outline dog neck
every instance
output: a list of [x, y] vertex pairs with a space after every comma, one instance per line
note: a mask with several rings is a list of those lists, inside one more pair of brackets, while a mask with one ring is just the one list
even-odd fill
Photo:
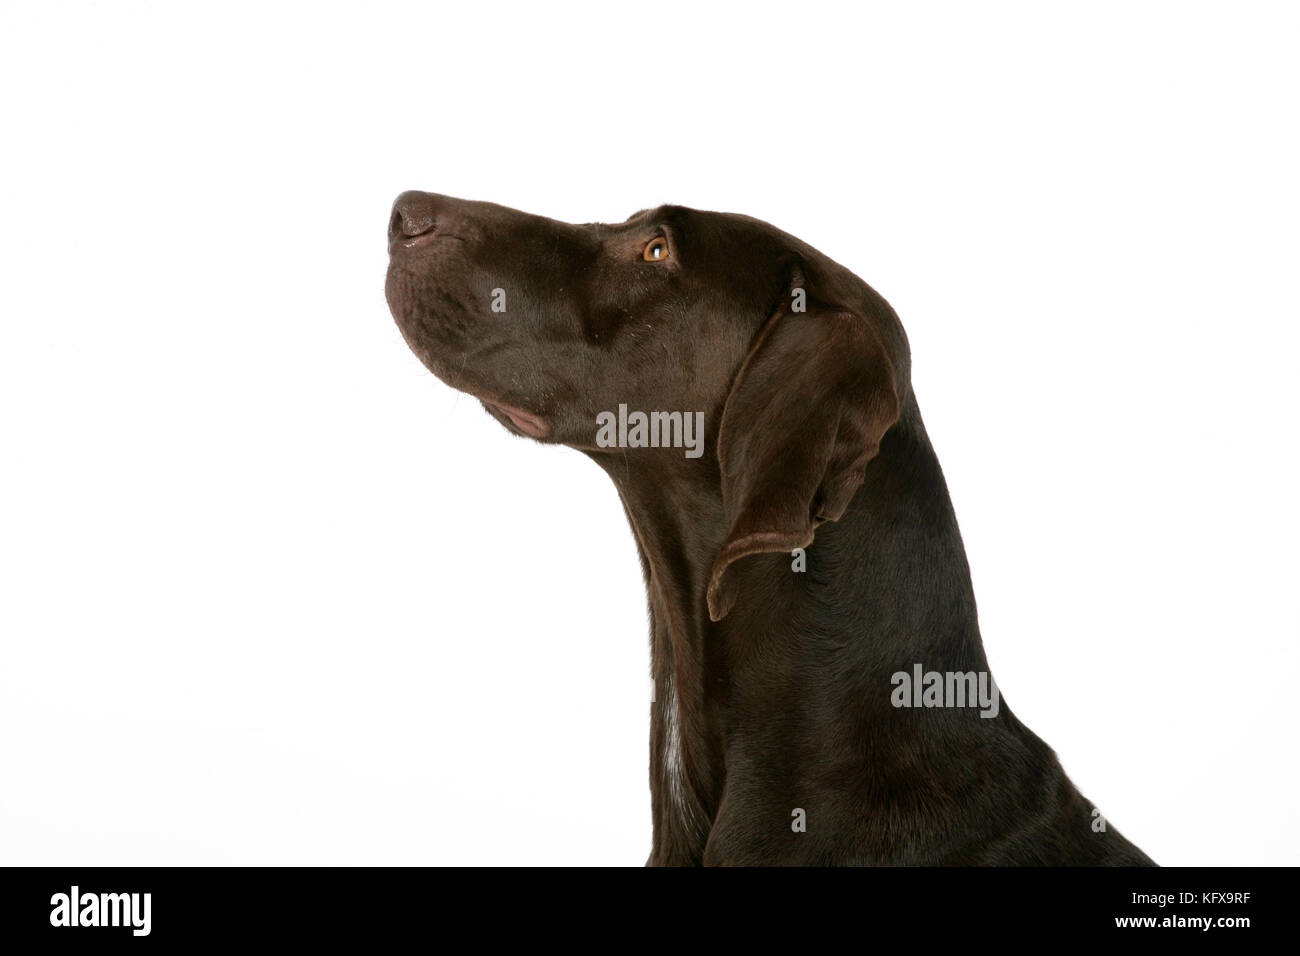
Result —
[[681, 455], [650, 452], [630, 459], [624, 451], [588, 454], [609, 474], [617, 488], [637, 546], [647, 590], [650, 625], [652, 685], [650, 767], [654, 844], [650, 864], [697, 863], [703, 853], [723, 781], [722, 701], [705, 688], [724, 689], [727, 683], [726, 663], [720, 647], [708, 637], [717, 626], [710, 622], [705, 597], [714, 558], [726, 532], [717, 460], [709, 455], [688, 462]]
[[[627, 460], [623, 454], [591, 454], [615, 482], [637, 543], [648, 593], [654, 697], [651, 707], [651, 783], [654, 836], [650, 864], [698, 864], [704, 859], [725, 795], [728, 773], [755, 760], [770, 774], [805, 772], [792, 753], [771, 753], [758, 741], [800, 709], [839, 714], [838, 701], [824, 700], [815, 668], [835, 656], [888, 695], [890, 672], [912, 663], [985, 668], [966, 560], [945, 484], [914, 403], [903, 420], [888, 434], [852, 505], [840, 521], [820, 526], [802, 572], [797, 558], [787, 553], [755, 555], [738, 562], [742, 597], [722, 621], [711, 622], [705, 598], [713, 561], [728, 532], [717, 462], [711, 455], [685, 463], [662, 456]], [[880, 594], [908, 595], [912, 606], [880, 605]], [[888, 574], [897, 585], [885, 590], [877, 585]], [[953, 569], [943, 581], [933, 577], [937, 568]], [[900, 568], [901, 553], [915, 558]]]

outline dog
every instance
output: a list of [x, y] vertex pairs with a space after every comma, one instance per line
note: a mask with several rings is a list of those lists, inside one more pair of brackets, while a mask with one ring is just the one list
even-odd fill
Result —
[[654, 700], [651, 720], [652, 865], [1156, 865], [1077, 792], [1052, 751], [1004, 706], [988, 673], [966, 555], [947, 488], [911, 386], [909, 344], [894, 309], [859, 277], [800, 240], [752, 217], [668, 206], [641, 211], [620, 224], [569, 224], [487, 203], [413, 191], [398, 196], [389, 218], [386, 301], [410, 350], [444, 383], [477, 397], [493, 417], [516, 436], [571, 446], [593, 458], [615, 483], [638, 547], [649, 599]]

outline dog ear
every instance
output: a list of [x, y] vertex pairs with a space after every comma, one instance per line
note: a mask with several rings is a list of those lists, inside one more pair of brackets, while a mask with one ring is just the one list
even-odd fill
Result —
[[879, 333], [866, 316], [809, 302], [801, 313], [783, 305], [765, 324], [741, 367], [725, 403], [718, 440], [724, 510], [729, 532], [715, 559], [707, 594], [710, 618], [717, 622], [729, 612], [736, 598], [732, 563], [751, 554], [790, 551], [810, 545], [819, 523], [840, 519], [863, 480], [865, 467], [878, 450], [884, 434], [899, 418], [900, 404], [896, 370]]

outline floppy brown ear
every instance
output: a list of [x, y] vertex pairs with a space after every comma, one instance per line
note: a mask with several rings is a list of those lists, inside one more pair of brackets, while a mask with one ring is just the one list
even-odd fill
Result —
[[713, 564], [707, 599], [711, 620], [721, 620], [735, 602], [733, 563], [753, 553], [786, 552], [809, 545], [820, 522], [840, 519], [863, 479], [865, 466], [877, 452], [883, 436], [900, 415], [895, 370], [883, 342], [868, 319], [851, 312], [810, 306], [807, 312], [780, 311], [768, 321], [741, 367], [725, 404], [718, 442], [724, 512], [730, 530]]

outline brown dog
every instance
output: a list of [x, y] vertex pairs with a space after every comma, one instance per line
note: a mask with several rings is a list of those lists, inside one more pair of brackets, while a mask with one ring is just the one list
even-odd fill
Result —
[[615, 481], [639, 548], [652, 614], [652, 665], [656, 691], [651, 725], [652, 864], [1151, 864], [1150, 860], [1104, 821], [1067, 779], [1052, 751], [999, 703], [983, 651], [967, 562], [949, 496], [911, 388], [907, 339], [890, 305], [855, 275], [800, 241], [754, 218], [669, 207], [638, 213], [622, 224], [571, 225], [484, 203], [408, 191], [395, 202], [389, 228], [388, 303], [411, 350], [445, 383], [475, 395], [504, 426], [519, 434], [581, 449]]

